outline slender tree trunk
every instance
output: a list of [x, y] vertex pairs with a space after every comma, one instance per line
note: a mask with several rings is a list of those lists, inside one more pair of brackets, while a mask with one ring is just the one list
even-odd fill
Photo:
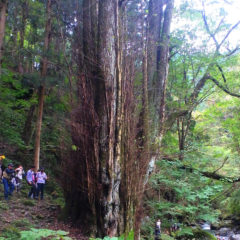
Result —
[[46, 53], [48, 50], [50, 41], [51, 23], [51, 0], [47, 0], [46, 13], [46, 23], [45, 28], [44, 49], [44, 56], [42, 62], [42, 67], [41, 74], [42, 82], [38, 92], [38, 111], [37, 120], [36, 131], [35, 140], [34, 157], [34, 161], [35, 169], [37, 170], [39, 169], [40, 149], [41, 130], [42, 126], [43, 107], [44, 105], [45, 85], [45, 78], [47, 74], [47, 66], [48, 62], [47, 58]]
[[167, 86], [168, 70], [169, 45], [170, 35], [170, 29], [174, 4], [174, 0], [169, 0], [166, 4], [166, 8], [164, 14], [164, 18], [163, 25], [161, 33], [160, 42], [160, 44], [158, 48], [157, 66], [158, 92], [159, 101], [158, 102], [160, 103], [159, 110], [159, 142], [161, 142], [164, 132], [164, 124], [165, 118], [166, 112], [165, 114], [166, 102], [166, 90]]
[[22, 138], [27, 146], [28, 146], [31, 140], [32, 134], [32, 126], [33, 118], [36, 106], [34, 103], [30, 108], [28, 112], [24, 127], [23, 133], [22, 134]]
[[3, 54], [3, 46], [5, 31], [6, 18], [7, 4], [7, 0], [1, 0], [0, 5], [0, 75], [1, 73], [2, 58]]
[[44, 86], [40, 86], [38, 91], [38, 109], [37, 122], [36, 127], [35, 140], [34, 157], [34, 162], [35, 170], [38, 170], [39, 168], [40, 150], [40, 146], [41, 132], [42, 124], [43, 108], [44, 102], [45, 88]]
[[27, 17], [28, 7], [27, 2], [23, 2], [21, 6], [22, 8], [22, 18], [20, 32], [20, 37], [19, 52], [19, 56], [18, 69], [19, 73], [23, 74], [24, 72], [24, 56], [23, 52], [24, 48], [25, 29]]

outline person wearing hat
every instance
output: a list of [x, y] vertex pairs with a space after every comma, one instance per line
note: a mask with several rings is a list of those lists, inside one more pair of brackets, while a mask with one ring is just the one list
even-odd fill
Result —
[[44, 168], [40, 168], [40, 170], [37, 174], [37, 198], [39, 195], [39, 191], [41, 194], [41, 200], [43, 200], [44, 192], [44, 186], [46, 182], [47, 178], [47, 176], [45, 172], [44, 173]]
[[13, 168], [13, 164], [12, 163], [8, 164], [8, 167], [4, 170], [3, 175], [4, 194], [5, 199], [8, 200], [8, 196], [11, 195], [14, 190], [14, 186], [11, 181], [13, 176], [14, 176], [14, 172], [15, 172]]

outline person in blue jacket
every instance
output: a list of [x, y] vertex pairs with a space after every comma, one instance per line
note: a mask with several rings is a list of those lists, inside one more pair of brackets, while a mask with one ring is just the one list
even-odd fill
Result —
[[8, 167], [4, 170], [3, 175], [3, 179], [2, 179], [4, 187], [4, 196], [7, 201], [10, 194], [11, 196], [14, 190], [14, 186], [12, 182], [11, 181], [14, 176], [15, 170], [14, 172], [13, 165], [11, 162], [9, 165], [8, 163]]

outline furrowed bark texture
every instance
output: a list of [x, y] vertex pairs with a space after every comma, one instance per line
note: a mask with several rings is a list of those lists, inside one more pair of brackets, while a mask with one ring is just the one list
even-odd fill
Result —
[[157, 67], [158, 90], [159, 104], [160, 104], [159, 109], [159, 125], [160, 123], [159, 131], [159, 135], [160, 143], [164, 133], [164, 124], [165, 118], [166, 112], [165, 114], [166, 102], [166, 93], [168, 74], [168, 69], [169, 65], [168, 63], [169, 51], [170, 29], [171, 23], [174, 4], [174, 0], [169, 0], [168, 2], [167, 0], [166, 8], [164, 12], [164, 18], [161, 35], [160, 40], [160, 45], [158, 46]]
[[[120, 206], [119, 192], [121, 179], [121, 168], [120, 164], [121, 154], [121, 138], [122, 134], [121, 125], [123, 113], [122, 100], [122, 67], [121, 32], [118, 1], [106, 0], [97, 1], [83, 0], [83, 49], [82, 66], [79, 72], [78, 88], [79, 106], [73, 113], [72, 130], [72, 139], [73, 143], [76, 148], [71, 154], [74, 161], [71, 160], [67, 161], [69, 172], [67, 183], [70, 189], [66, 189], [67, 205], [67, 209], [74, 218], [85, 224], [97, 226], [94, 230], [97, 236], [114, 236], [118, 235], [119, 216]], [[92, 41], [96, 35], [98, 41]], [[98, 27], [96, 28], [96, 18]]]
[[117, 232], [119, 208], [119, 188], [121, 176], [120, 165], [120, 151], [119, 147], [121, 134], [119, 125], [121, 114], [121, 84], [120, 55], [119, 42], [118, 9], [118, 4], [117, 4], [110, 0], [104, 0], [99, 2], [99, 12], [98, 53], [99, 73], [100, 73], [98, 81], [100, 85], [98, 93], [99, 100], [98, 102], [103, 104], [97, 106], [96, 110], [100, 119], [101, 126], [99, 136], [99, 152], [101, 175], [101, 181], [104, 187], [105, 191], [102, 192], [101, 201], [101, 212], [99, 217], [103, 222], [104, 232], [113, 237]]
[[[150, 67], [148, 53], [148, 42], [144, 43], [143, 72], [142, 112], [139, 120], [135, 107], [138, 100], [134, 98], [134, 92], [135, 56], [130, 58], [127, 41], [123, 46], [124, 32], [128, 32], [124, 27], [124, 1], [103, 0], [99, 1], [83, 0], [82, 28], [82, 40], [79, 44], [81, 49], [79, 57], [78, 95], [78, 108], [73, 111], [71, 120], [72, 138], [72, 150], [69, 159], [66, 159], [64, 167], [65, 177], [64, 187], [67, 202], [66, 209], [68, 213], [82, 225], [92, 226], [91, 232], [95, 232], [97, 237], [110, 236], [115, 236], [129, 232], [134, 226], [138, 233], [141, 220], [141, 201], [150, 157], [148, 147], [148, 67]], [[166, 88], [168, 58], [169, 30], [173, 1], [160, 4], [162, 16], [158, 15], [158, 19], [166, 18], [161, 24], [161, 28], [154, 36], [159, 39], [163, 32], [166, 38], [160, 38], [164, 45], [161, 49], [164, 60], [160, 61], [164, 66], [164, 72], [158, 72], [157, 85], [160, 93], [160, 85]], [[155, 53], [155, 70], [157, 70], [157, 56]], [[164, 83], [160, 84], [160, 74], [162, 74]], [[167, 4], [165, 12], [163, 4]], [[155, 6], [159, 2], [154, 0]], [[162, 66], [158, 66], [160, 70]], [[159, 102], [158, 111], [160, 107]]]

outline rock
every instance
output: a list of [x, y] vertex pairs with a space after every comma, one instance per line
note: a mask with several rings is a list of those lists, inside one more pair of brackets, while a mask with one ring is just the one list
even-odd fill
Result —
[[193, 235], [195, 236], [193, 236], [194, 238], [192, 239], [201, 240], [199, 239], [212, 240], [216, 240], [216, 239], [210, 232], [197, 228], [196, 229], [192, 229]]
[[231, 232], [231, 229], [227, 228], [221, 228], [218, 232], [219, 235], [222, 236], [226, 236], [230, 233], [228, 232]]
[[206, 223], [205, 223], [200, 227], [204, 230], [211, 230], [211, 228], [210, 224]]
[[240, 234], [235, 234], [231, 236], [230, 235], [230, 240], [240, 240]]
[[211, 228], [213, 230], [218, 230], [222, 228], [232, 228], [233, 224], [234, 225], [232, 220], [223, 220], [223, 221], [212, 223]]
[[25, 212], [24, 216], [27, 217], [31, 216], [30, 215], [30, 213], [29, 212]]
[[44, 216], [43, 215], [39, 213], [39, 214], [36, 215], [36, 218], [40, 219], [44, 219]]

